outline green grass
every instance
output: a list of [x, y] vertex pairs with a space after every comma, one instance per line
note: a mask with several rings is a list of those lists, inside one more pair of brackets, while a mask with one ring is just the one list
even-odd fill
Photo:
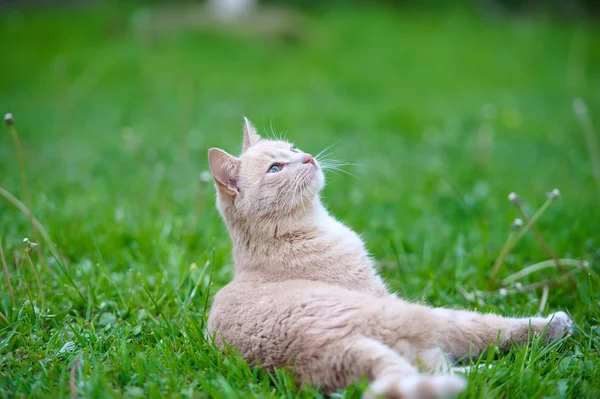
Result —
[[[596, 27], [537, 18], [487, 21], [456, 12], [447, 14], [369, 9], [324, 9], [309, 17], [307, 31], [300, 43], [289, 43], [190, 30], [173, 31], [148, 41], [131, 27], [129, 10], [99, 9], [72, 11], [7, 12], [0, 16], [0, 112], [13, 112], [22, 143], [32, 210], [54, 240], [65, 264], [55, 258], [42, 240], [42, 260], [32, 251], [48, 309], [42, 309], [35, 278], [25, 256], [24, 236], [34, 240], [28, 217], [0, 197], [0, 235], [15, 295], [11, 301], [6, 280], [0, 278], [0, 397], [70, 397], [69, 383], [72, 367], [77, 392], [84, 397], [313, 397], [317, 391], [296, 388], [289, 373], [279, 371], [273, 376], [245, 364], [236, 354], [222, 355], [204, 338], [205, 307], [213, 293], [233, 277], [228, 236], [214, 207], [214, 188], [197, 177], [207, 168], [206, 149], [215, 145], [235, 153], [241, 146], [242, 115], [248, 116], [262, 130], [284, 131], [301, 149], [313, 153], [339, 141], [332, 156], [358, 165], [347, 170], [356, 176], [330, 175], [323, 197], [333, 213], [362, 234], [388, 282], [405, 297], [440, 306], [466, 307], [518, 316], [539, 313], [541, 292], [485, 297], [481, 303], [470, 303], [460, 291], [488, 290], [488, 274], [517, 214], [506, 195], [516, 190], [530, 215], [544, 202], [546, 192], [559, 187], [562, 195], [538, 222], [538, 229], [557, 256], [586, 259], [598, 273], [600, 262], [600, 187], [595, 183], [585, 138], [572, 109], [573, 97], [583, 98], [600, 130], [600, 30]], [[465, 398], [600, 397], [600, 285], [593, 273], [577, 273], [576, 283], [551, 288], [545, 313], [564, 309], [576, 320], [575, 335], [548, 349], [538, 341], [502, 356], [492, 353], [474, 362], [493, 362], [495, 367], [471, 373]], [[0, 185], [25, 202], [16, 155], [8, 129], [0, 128]], [[507, 259], [499, 277], [548, 258], [529, 233]], [[560, 276], [552, 269], [524, 278], [523, 284]], [[362, 384], [345, 391], [346, 397], [358, 397]], [[74, 350], [60, 350], [70, 341]]]

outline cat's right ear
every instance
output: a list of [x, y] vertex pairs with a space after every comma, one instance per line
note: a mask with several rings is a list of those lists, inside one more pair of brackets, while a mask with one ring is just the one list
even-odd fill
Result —
[[244, 116], [244, 126], [243, 130], [244, 134], [243, 145], [242, 153], [246, 152], [246, 150], [258, 142], [262, 138], [258, 134], [256, 129], [248, 119]]
[[240, 160], [224, 151], [217, 148], [210, 148], [208, 155], [209, 163], [213, 178], [219, 190], [227, 195], [232, 196], [239, 194], [238, 182], [240, 169]]

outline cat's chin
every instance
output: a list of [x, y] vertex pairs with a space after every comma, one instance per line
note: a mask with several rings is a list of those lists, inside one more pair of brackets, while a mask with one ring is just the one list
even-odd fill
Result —
[[322, 170], [319, 166], [315, 166], [309, 176], [310, 180], [309, 186], [310, 185], [313, 192], [316, 193], [320, 192], [324, 187], [325, 183], [325, 178]]

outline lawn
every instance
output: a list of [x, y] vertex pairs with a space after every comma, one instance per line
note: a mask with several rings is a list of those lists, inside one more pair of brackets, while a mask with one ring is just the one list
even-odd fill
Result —
[[[56, 246], [56, 257], [47, 241], [31, 228], [30, 218], [3, 195], [0, 199], [0, 237], [13, 293], [3, 272], [0, 281], [0, 397], [95, 397], [240, 397], [315, 397], [319, 391], [295, 386], [292, 376], [283, 370], [271, 375], [250, 367], [234, 353], [220, 354], [204, 336], [204, 323], [212, 294], [233, 277], [229, 238], [215, 208], [213, 184], [198, 178], [207, 168], [207, 148], [217, 146], [236, 154], [241, 147], [242, 115], [249, 117], [262, 132], [283, 132], [300, 148], [313, 154], [333, 144], [330, 157], [352, 163], [344, 173], [330, 174], [323, 198], [332, 213], [362, 234], [389, 286], [410, 300], [518, 316], [566, 310], [576, 322], [573, 336], [547, 348], [537, 341], [502, 355], [493, 351], [472, 363], [494, 365], [471, 373], [464, 398], [600, 397], [600, 182], [596, 180], [584, 129], [573, 109], [573, 99], [582, 98], [598, 134], [600, 130], [600, 29], [598, 24], [534, 17], [488, 19], [457, 11], [324, 8], [308, 13], [301, 34], [292, 41], [182, 27], [149, 35], [135, 23], [146, 15], [131, 6], [38, 11], [5, 10], [0, 16], [0, 113], [12, 112], [20, 140], [27, 190], [22, 183], [18, 156], [9, 127], [0, 127], [0, 186], [30, 208]], [[588, 261], [589, 269], [575, 272], [572, 278], [550, 288], [545, 302], [542, 289], [505, 295], [489, 282], [490, 271], [519, 212], [506, 198], [513, 190], [522, 198], [524, 210], [531, 216], [554, 187], [562, 192], [535, 225], [554, 256]], [[504, 260], [499, 279], [550, 257], [530, 232]], [[553, 266], [519, 280], [524, 285], [561, 277], [562, 272]], [[339, 394], [357, 398], [364, 383]], [[24, 237], [40, 245], [28, 251]]]

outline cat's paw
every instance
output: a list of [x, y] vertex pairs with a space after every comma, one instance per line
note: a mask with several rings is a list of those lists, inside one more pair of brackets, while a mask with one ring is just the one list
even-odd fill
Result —
[[394, 399], [450, 399], [456, 397], [466, 388], [467, 384], [466, 380], [462, 377], [455, 375], [444, 375], [430, 376], [417, 374], [408, 376], [387, 376], [376, 380], [369, 388], [367, 392], [363, 395], [363, 399], [381, 398]]
[[562, 338], [571, 334], [572, 330], [573, 322], [566, 313], [561, 311], [549, 315], [546, 319], [547, 326], [546, 331], [546, 338], [550, 340], [558, 340]]

